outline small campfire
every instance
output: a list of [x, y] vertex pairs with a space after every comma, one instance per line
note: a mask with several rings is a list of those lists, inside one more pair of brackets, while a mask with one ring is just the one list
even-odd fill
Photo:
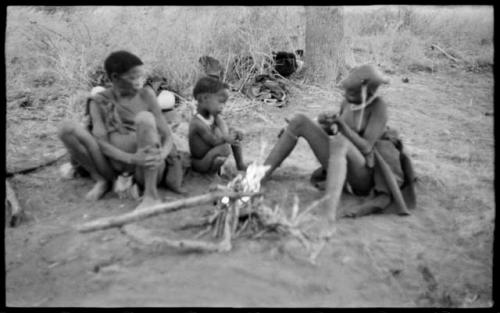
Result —
[[[264, 197], [260, 192], [260, 182], [269, 166], [253, 163], [248, 166], [246, 173], [240, 173], [225, 186], [218, 185], [215, 192], [158, 205], [154, 207], [135, 211], [121, 216], [102, 219], [85, 224], [77, 228], [82, 232], [86, 232], [113, 227], [121, 227], [123, 233], [131, 237], [142, 244], [158, 248], [169, 247], [208, 252], [226, 252], [232, 250], [232, 240], [245, 236], [255, 238], [260, 237], [266, 233], [273, 232], [292, 237], [298, 240], [306, 251], [309, 261], [314, 264], [317, 257], [334, 232], [330, 232], [323, 235], [313, 235], [304, 230], [302, 225], [315, 219], [309, 212], [321, 203], [323, 199], [318, 200], [299, 213], [299, 196], [295, 195], [293, 205], [288, 216], [283, 208], [277, 204], [273, 209], [264, 203]], [[181, 226], [177, 229], [204, 228], [193, 239], [175, 240], [151, 235], [149, 231], [135, 225], [124, 225], [152, 216], [173, 211], [192, 206], [216, 201], [215, 209], [206, 217], [199, 221]], [[210, 233], [215, 240], [200, 240]]]

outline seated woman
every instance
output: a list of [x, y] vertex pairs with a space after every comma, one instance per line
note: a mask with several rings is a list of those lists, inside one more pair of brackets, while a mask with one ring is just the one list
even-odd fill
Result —
[[182, 179], [177, 171], [169, 172], [167, 166], [167, 157], [174, 152], [171, 132], [162, 115], [154, 92], [149, 88], [143, 88], [143, 76], [142, 61], [136, 56], [126, 51], [118, 51], [110, 54], [105, 60], [104, 65], [106, 72], [112, 83], [112, 87], [94, 95], [89, 102], [91, 132], [76, 123], [67, 122], [62, 125], [59, 131], [59, 136], [70, 153], [72, 158], [87, 170], [96, 183], [93, 189], [86, 195], [87, 199], [96, 200], [109, 190], [111, 184], [118, 175], [131, 172], [137, 182], [145, 188], [144, 197], [139, 207], [149, 206], [160, 201], [157, 191], [157, 184], [163, 182], [172, 189], [179, 190]]
[[[368, 195], [373, 189], [375, 197], [360, 205], [343, 212], [343, 216], [359, 216], [369, 214], [387, 208], [393, 200], [398, 214], [409, 215], [408, 207], [412, 208], [416, 205], [413, 184], [415, 180], [410, 160], [403, 150], [402, 144], [395, 132], [387, 128], [388, 115], [386, 102], [376, 94], [378, 87], [388, 82], [372, 65], [363, 65], [353, 70], [341, 83], [346, 95], [338, 114], [320, 114], [316, 122], [301, 114], [295, 116], [284, 131], [280, 134], [279, 139], [263, 164], [271, 166], [264, 179], [268, 179], [272, 173], [293, 150], [300, 136], [307, 141], [321, 165], [313, 174], [311, 180], [317, 184], [326, 178], [326, 189], [327, 215], [330, 222], [337, 218], [337, 208], [343, 188], [347, 183], [356, 195]], [[404, 188], [404, 195], [402, 195], [400, 188]]]

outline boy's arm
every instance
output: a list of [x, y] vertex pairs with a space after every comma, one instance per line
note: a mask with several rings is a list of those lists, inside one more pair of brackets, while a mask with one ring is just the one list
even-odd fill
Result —
[[111, 159], [119, 161], [128, 164], [134, 164], [134, 155], [121, 150], [117, 148], [110, 144], [106, 128], [104, 124], [102, 115], [95, 101], [90, 101], [90, 116], [92, 120], [92, 133], [96, 140], [103, 154]]
[[143, 89], [145, 100], [148, 104], [149, 109], [154, 115], [158, 131], [160, 135], [161, 141], [161, 155], [162, 159], [166, 158], [172, 149], [173, 147], [173, 138], [171, 130], [163, 116], [157, 100], [156, 96], [151, 88], [147, 88]]
[[209, 130], [207, 126], [201, 121], [198, 118], [194, 117], [192, 122], [193, 132], [200, 136], [201, 139], [209, 145], [212, 146], [218, 146], [218, 145], [226, 143], [224, 136], [216, 136], [213, 132]]
[[215, 118], [215, 123], [221, 131], [224, 136], [230, 135], [229, 134], [229, 129], [223, 118], [222, 118], [219, 113]]

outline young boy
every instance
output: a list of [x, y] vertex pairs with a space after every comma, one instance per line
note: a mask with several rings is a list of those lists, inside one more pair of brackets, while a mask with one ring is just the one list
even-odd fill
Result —
[[[377, 87], [388, 82], [372, 65], [363, 65], [353, 70], [341, 84], [346, 93], [339, 114], [321, 114], [316, 122], [301, 114], [294, 116], [263, 164], [271, 166], [264, 180], [268, 178], [272, 173], [291, 152], [295, 146], [299, 137], [303, 137], [308, 143], [322, 166], [313, 173], [311, 180], [317, 183], [326, 179], [327, 218], [331, 221], [335, 220], [340, 196], [344, 186], [347, 182], [356, 195], [368, 195], [372, 190], [376, 192], [374, 198], [360, 205], [343, 212], [343, 216], [360, 216], [384, 209], [390, 205], [393, 200], [397, 205], [396, 212], [402, 215], [408, 215], [407, 207], [412, 208], [416, 204], [413, 186], [414, 180], [413, 170], [410, 160], [403, 149], [401, 141], [395, 132], [387, 129], [388, 106], [384, 100], [376, 95]], [[405, 199], [402, 199], [400, 188], [404, 190]]]
[[232, 151], [236, 162], [236, 166], [238, 170], [246, 170], [246, 165], [243, 161], [241, 145], [242, 134], [239, 131], [229, 130], [226, 124], [220, 115], [228, 98], [228, 85], [212, 77], [202, 77], [196, 84], [193, 91], [193, 95], [197, 102], [197, 112], [190, 122], [189, 131], [189, 145], [192, 158], [191, 166], [193, 170], [202, 173], [213, 173], [218, 172], [220, 168]]
[[166, 160], [173, 150], [172, 134], [162, 115], [154, 92], [149, 88], [143, 88], [143, 63], [138, 57], [127, 51], [112, 52], [106, 59], [104, 65], [107, 74], [112, 84], [111, 88], [104, 90], [93, 96], [89, 102], [90, 124], [91, 133], [77, 123], [67, 122], [62, 125], [59, 132], [59, 136], [73, 158], [88, 171], [96, 183], [90, 192], [85, 197], [90, 200], [96, 200], [109, 190], [113, 181], [118, 175], [131, 173], [137, 182], [144, 187], [144, 197], [138, 208], [145, 207], [161, 202], [157, 190], [157, 184], [163, 182], [172, 189], [179, 190], [182, 178], [176, 173], [168, 173]]

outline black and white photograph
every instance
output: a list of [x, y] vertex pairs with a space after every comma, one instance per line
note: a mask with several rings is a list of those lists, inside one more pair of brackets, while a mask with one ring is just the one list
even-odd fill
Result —
[[241, 5], [100, 5], [65, 6], [9, 5], [5, 9], [6, 159], [5, 194], [5, 307], [16, 308], [250, 308], [493, 308], [495, 215], [494, 58], [494, 9], [492, 5], [264, 5]]

